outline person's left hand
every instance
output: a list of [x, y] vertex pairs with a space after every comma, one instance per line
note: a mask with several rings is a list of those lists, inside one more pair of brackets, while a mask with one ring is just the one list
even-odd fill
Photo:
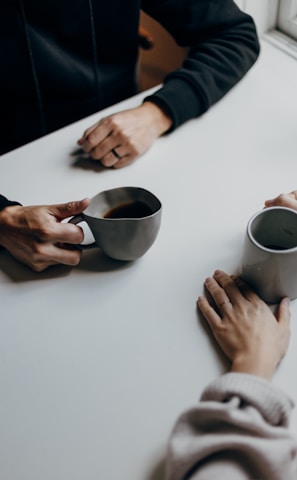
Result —
[[198, 306], [208, 323], [217, 342], [231, 363], [231, 371], [253, 374], [267, 379], [271, 378], [278, 364], [285, 354], [288, 348], [290, 333], [290, 321], [289, 298], [284, 298], [280, 303], [276, 315], [273, 314], [266, 303], [262, 301], [249, 285], [239, 278], [233, 278], [222, 271], [217, 270], [212, 277], [206, 278], [205, 285], [216, 306], [211, 305], [205, 296], [198, 297]]
[[153, 143], [156, 139], [170, 128], [172, 121], [160, 108], [151, 102], [147, 101], [140, 106], [111, 115], [102, 119], [97, 123], [86, 130], [81, 138], [77, 142], [81, 147], [85, 153], [89, 153], [90, 157], [95, 160], [100, 160], [105, 167], [112, 167], [119, 168], [128, 165], [150, 148]]

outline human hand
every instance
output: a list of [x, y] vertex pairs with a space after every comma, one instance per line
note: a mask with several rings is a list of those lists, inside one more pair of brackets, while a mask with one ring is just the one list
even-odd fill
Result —
[[286, 194], [281, 194], [276, 197], [272, 199], [268, 200], [265, 201], [265, 207], [280, 206], [282, 206], [297, 210], [297, 190], [295, 190], [291, 192]]
[[207, 321], [218, 344], [231, 363], [231, 371], [247, 373], [257, 375], [267, 379], [271, 378], [278, 364], [285, 354], [288, 348], [290, 333], [290, 319], [289, 300], [285, 297], [280, 303], [275, 317], [264, 301], [241, 279], [231, 277], [222, 271], [216, 270], [213, 277], [205, 279], [205, 286], [217, 307], [213, 308], [204, 296], [198, 297], [198, 306]]
[[86, 130], [81, 138], [77, 142], [82, 148], [84, 152], [89, 154], [92, 159], [99, 160], [106, 167], [120, 168], [128, 165], [150, 148], [154, 141], [161, 135], [170, 128], [172, 121], [160, 108], [151, 102], [147, 101], [140, 106], [111, 115], [102, 119], [97, 123]]
[[0, 211], [0, 245], [6, 248], [14, 257], [34, 270], [40, 272], [44, 270], [48, 267], [55, 264], [63, 264], [73, 266], [79, 263], [81, 255], [81, 251], [65, 244], [78, 244], [83, 241], [84, 236], [81, 228], [75, 225], [68, 223], [59, 223], [65, 218], [81, 213], [89, 204], [89, 198], [79, 201], [47, 206], [9, 206]]

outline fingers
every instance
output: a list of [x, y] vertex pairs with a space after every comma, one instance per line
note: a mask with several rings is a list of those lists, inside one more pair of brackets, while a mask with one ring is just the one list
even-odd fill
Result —
[[278, 334], [279, 342], [279, 356], [278, 361], [280, 361], [285, 355], [287, 351], [289, 345], [290, 337], [290, 320], [291, 316], [290, 309], [290, 301], [288, 297], [283, 298], [278, 307], [276, 314], [276, 319], [278, 322], [279, 336]]
[[267, 209], [267, 207], [278, 206], [282, 206], [290, 208], [297, 210], [297, 190], [295, 190], [291, 192], [286, 194], [281, 194], [276, 197], [272, 199], [266, 200], [264, 205]]
[[22, 255], [16, 255], [14, 256], [24, 263], [32, 269], [37, 272], [41, 272], [49, 267], [54, 265], [61, 264], [68, 266], [76, 266], [80, 261], [82, 252], [78, 250], [69, 250], [55, 246], [52, 244], [43, 244], [41, 243], [38, 249], [34, 249], [29, 255], [25, 257]]
[[137, 155], [131, 156], [133, 155], [128, 155], [124, 156], [120, 159], [113, 165], [115, 169], [122, 168], [127, 166], [131, 164], [135, 159]]
[[231, 276], [231, 277], [236, 284], [239, 289], [241, 293], [248, 301], [253, 302], [258, 302], [256, 301], [263, 302], [260, 298], [252, 288], [241, 278], [237, 276]]
[[228, 301], [234, 304], [243, 297], [238, 287], [232, 278], [223, 271], [217, 269], [214, 273], [213, 278], [206, 279], [205, 285], [207, 289], [213, 298], [218, 308], [224, 307], [228, 307]]
[[74, 250], [60, 247], [53, 244], [47, 244], [43, 253], [43, 258], [46, 258], [46, 263], [50, 265], [57, 264], [63, 264], [69, 266], [75, 266], [80, 262], [82, 252], [79, 250]]
[[164, 114], [160, 108], [149, 102], [143, 104], [134, 108], [118, 112], [102, 119], [94, 126], [87, 130], [78, 142], [84, 151], [89, 154], [92, 159], [99, 160], [106, 167], [120, 168], [130, 164], [138, 157], [148, 150], [157, 138], [170, 127], [172, 120]]
[[90, 199], [86, 198], [84, 200], [78, 201], [69, 202], [62, 204], [53, 205], [48, 208], [51, 210], [52, 215], [54, 215], [57, 219], [61, 220], [66, 218], [70, 216], [76, 215], [84, 211], [88, 206], [90, 202]]
[[198, 307], [212, 329], [213, 330], [218, 327], [218, 326], [221, 322], [221, 318], [210, 304], [206, 298], [202, 296], [198, 297], [197, 302]]
[[49, 243], [50, 242], [54, 244], [64, 244], [79, 245], [84, 239], [84, 234], [82, 228], [76, 225], [69, 223], [56, 223], [53, 227], [48, 236], [46, 237], [43, 236], [42, 240]]
[[233, 297], [233, 288], [238, 290], [232, 279], [224, 271], [217, 270], [214, 274], [214, 276], [206, 278], [205, 283], [205, 287], [210, 294], [220, 312], [218, 314], [205, 297], [200, 296], [197, 301], [197, 305], [213, 331], [217, 330], [220, 326], [225, 315], [231, 312], [232, 306], [227, 290], [227, 288]]
[[52, 216], [53, 221], [49, 222], [42, 222], [39, 231], [39, 237], [42, 241], [54, 244], [58, 243], [67, 244], [80, 244], [84, 238], [83, 230], [78, 226], [70, 223], [60, 223], [60, 221], [68, 217], [79, 214], [86, 209], [90, 202], [91, 201], [87, 198], [80, 201], [69, 202], [64, 204], [60, 204], [47, 207], [50, 215]]
[[[83, 149], [85, 153], [89, 153], [90, 157], [95, 160], [100, 160], [103, 165], [107, 167], [113, 167], [120, 159], [126, 155], [125, 148], [122, 144], [124, 140], [121, 136], [120, 129], [116, 122], [115, 117], [111, 116], [103, 119], [86, 131], [83, 136], [78, 142], [78, 143]], [[115, 149], [115, 152], [112, 150]]]
[[291, 317], [290, 306], [290, 302], [289, 298], [285, 297], [286, 298], [283, 298], [279, 305], [277, 312], [276, 317], [279, 323], [285, 327], [290, 328], [290, 321]]
[[[98, 132], [96, 132], [97, 127], [101, 124], [101, 120], [87, 129], [82, 136], [77, 142], [83, 149], [86, 153], [90, 152], [94, 146], [97, 140], [97, 136], [99, 141], [100, 136], [98, 136]], [[99, 131], [103, 132], [102, 133], [102, 137], [100, 141], [107, 136], [107, 134], [103, 129]], [[93, 136], [92, 132], [94, 132]]]
[[211, 306], [205, 297], [199, 297], [197, 302], [199, 308], [210, 324], [217, 325], [226, 315], [231, 314], [233, 307], [239, 304], [241, 304], [247, 301], [255, 303], [262, 301], [246, 282], [239, 278], [227, 275], [226, 273], [220, 270], [215, 270], [213, 277], [206, 278], [205, 283], [205, 287], [211, 296], [219, 312], [219, 315]]
[[129, 165], [136, 157], [136, 155], [132, 155], [124, 152], [128, 149], [123, 146], [119, 145], [109, 150], [106, 155], [101, 156], [99, 149], [96, 147], [92, 152], [92, 158], [100, 160], [103, 165], [108, 168], [112, 167], [116, 168], [120, 168], [124, 166]]

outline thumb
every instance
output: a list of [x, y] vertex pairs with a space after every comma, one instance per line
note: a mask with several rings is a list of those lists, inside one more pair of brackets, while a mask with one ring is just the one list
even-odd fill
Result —
[[78, 201], [69, 202], [62, 204], [54, 205], [51, 210], [51, 213], [59, 220], [75, 215], [76, 215], [84, 211], [88, 206], [90, 202], [90, 198], [85, 198], [85, 199]]
[[284, 297], [281, 301], [278, 307], [277, 314], [276, 316], [279, 323], [284, 325], [285, 326], [290, 327], [290, 320], [291, 316], [290, 307], [290, 301], [288, 297]]

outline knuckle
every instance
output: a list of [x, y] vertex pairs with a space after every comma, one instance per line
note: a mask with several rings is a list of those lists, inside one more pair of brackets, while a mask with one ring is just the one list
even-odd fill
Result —
[[117, 117], [115, 116], [110, 116], [105, 119], [107, 127], [115, 132], [118, 132], [120, 130], [120, 126], [117, 120]]
[[[41, 227], [37, 229], [35, 233], [36, 237], [43, 242], [49, 242], [52, 236], [52, 232], [50, 228], [46, 227]], [[37, 243], [36, 245], [38, 245]]]
[[102, 165], [108, 168], [108, 167], [112, 167], [117, 161], [112, 154], [106, 154], [101, 160]]
[[69, 212], [73, 210], [74, 206], [74, 202], [68, 202], [66, 205], [67, 212], [68, 210]]
[[81, 257], [81, 252], [79, 251], [74, 251], [72, 255], [69, 259], [69, 265], [71, 266], [75, 266], [79, 264]]
[[34, 264], [40, 263], [40, 261], [46, 257], [46, 253], [44, 248], [44, 244], [39, 242], [34, 242], [31, 246], [32, 260]]
[[77, 227], [76, 231], [75, 229], [74, 241], [77, 243], [81, 243], [84, 239], [84, 233], [82, 228], [81, 227]]
[[287, 195], [283, 193], [281, 193], [277, 198], [277, 203], [280, 205], [285, 205], [287, 200]]
[[98, 145], [97, 145], [90, 151], [89, 155], [92, 160], [102, 160], [103, 156], [102, 148], [100, 144]]
[[88, 143], [92, 146], [95, 146], [96, 144], [96, 138], [97, 138], [95, 130], [91, 132], [90, 132], [87, 137], [87, 139]]
[[131, 142], [130, 145], [130, 152], [131, 156], [135, 157], [140, 155], [141, 152], [139, 148], [135, 143]]
[[32, 265], [32, 269], [36, 272], [39, 273], [43, 271], [47, 268], [47, 265], [46, 265], [42, 263], [36, 263]]
[[89, 157], [93, 160], [98, 160], [100, 159], [100, 155], [99, 151], [97, 147], [93, 148], [89, 154]]

